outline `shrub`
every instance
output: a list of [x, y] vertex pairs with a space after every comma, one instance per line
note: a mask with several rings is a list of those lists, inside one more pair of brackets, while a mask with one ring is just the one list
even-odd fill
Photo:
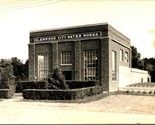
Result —
[[14, 91], [11, 90], [13, 89], [0, 89], [0, 98], [5, 98], [9, 99], [10, 98], [14, 95]]
[[60, 68], [58, 67], [54, 68], [53, 67], [52, 73], [49, 74], [48, 78], [49, 88], [54, 89], [68, 89], [68, 87], [66, 83], [65, 78]]
[[24, 81], [20, 83], [17, 83], [21, 86], [22, 90], [25, 89], [47, 89], [47, 82], [43, 81]]
[[47, 82], [43, 81], [19, 81], [21, 82], [16, 82], [16, 92], [18, 93], [22, 92], [23, 89], [47, 89]]
[[103, 92], [103, 87], [99, 86], [95, 86], [91, 87], [77, 89], [65, 90], [55, 90], [49, 89], [51, 90], [47, 89], [48, 90], [42, 89], [27, 89], [23, 90], [23, 95], [24, 99], [36, 99], [40, 100], [44, 99], [53, 100], [70, 100], [83, 99], [85, 97], [94, 95], [99, 94]]
[[66, 83], [70, 89], [84, 88], [87, 87], [95, 86], [99, 86], [100, 85], [98, 80], [94, 81], [77, 81], [70, 80], [66, 81]]

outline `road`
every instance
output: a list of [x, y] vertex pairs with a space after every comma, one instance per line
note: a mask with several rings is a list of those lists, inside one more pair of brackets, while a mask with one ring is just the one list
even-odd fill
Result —
[[11, 99], [4, 99], [0, 101], [0, 124], [57, 124], [87, 124], [91, 124], [118, 123], [131, 123], [135, 124], [140, 123], [155, 123], [155, 115], [147, 115], [135, 114], [115, 113], [104, 112], [94, 111], [90, 111], [82, 110], [78, 108], [76, 108], [76, 103], [74, 108], [73, 106], [72, 108], [70, 104], [64, 105], [61, 103], [54, 103], [44, 102], [24, 101], [19, 95], [18, 97]]

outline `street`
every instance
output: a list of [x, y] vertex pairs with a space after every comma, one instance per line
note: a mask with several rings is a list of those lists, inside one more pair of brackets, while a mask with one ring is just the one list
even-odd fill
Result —
[[[97, 111], [93, 110], [94, 111], [84, 110], [78, 107], [80, 105], [76, 103], [56, 103], [45, 101], [37, 101], [31, 100], [27, 101], [23, 100], [22, 96], [18, 94], [11, 99], [1, 99], [0, 102], [0, 123], [3, 124], [57, 124], [87, 124], [85, 123], [90, 124], [118, 123], [135, 123], [133, 124], [140, 123], [155, 123], [155, 116], [153, 115], [136, 114], [118, 113], [114, 113]], [[83, 104], [87, 106], [87, 103]]]

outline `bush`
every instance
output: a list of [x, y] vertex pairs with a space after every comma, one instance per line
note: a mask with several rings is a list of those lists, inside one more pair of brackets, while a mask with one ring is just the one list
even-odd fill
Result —
[[10, 98], [14, 95], [14, 91], [11, 90], [13, 89], [0, 89], [0, 98], [5, 98], [9, 99]]
[[21, 82], [16, 82], [16, 92], [19, 93], [23, 91], [23, 89], [47, 89], [47, 82], [43, 81], [19, 81]]
[[69, 80], [67, 81], [66, 82], [67, 86], [68, 84], [69, 89], [73, 89], [82, 88], [94, 86], [99, 86], [100, 85], [98, 80], [94, 81], [77, 81]]
[[48, 79], [48, 84], [49, 82], [48, 88], [53, 89], [68, 89], [68, 87], [66, 83], [65, 78], [60, 68], [61, 67], [55, 67], [57, 68], [53, 68], [52, 73], [49, 74]]
[[[20, 82], [16, 82], [16, 91], [17, 93], [22, 92], [23, 89], [48, 89], [46, 88], [51, 89], [48, 85], [50, 84], [44, 81], [22, 81]], [[76, 89], [81, 88], [95, 86], [99, 86], [99, 84], [100, 86], [99, 81], [95, 80], [97, 81], [77, 81], [70, 80], [66, 81], [66, 83], [69, 89]]]
[[47, 89], [47, 82], [43, 81], [24, 81], [20, 83], [16, 83], [19, 85], [20, 85], [22, 90], [25, 89]]
[[68, 90], [50, 90], [46, 89], [48, 90], [42, 89], [27, 89], [23, 90], [23, 95], [24, 99], [36, 99], [40, 100], [44, 99], [53, 100], [70, 100], [83, 99], [85, 97], [94, 95], [99, 94], [103, 92], [103, 87], [99, 86], [92, 86], [94, 87], [89, 87], [85, 88]]

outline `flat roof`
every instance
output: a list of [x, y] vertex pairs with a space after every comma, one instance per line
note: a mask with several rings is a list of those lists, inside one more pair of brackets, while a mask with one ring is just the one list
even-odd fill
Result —
[[48, 35], [46, 34], [50, 35], [48, 34], [52, 35], [50, 34], [51, 32], [52, 34], [53, 35], [57, 35], [64, 34], [62, 33], [67, 34], [79, 32], [85, 32], [92, 31], [94, 27], [94, 31], [95, 29], [100, 30], [102, 31], [106, 29], [113, 30], [118, 33], [125, 38], [129, 40], [131, 40], [122, 33], [116, 29], [112, 27], [112, 26], [107, 23], [109, 22], [104, 22], [106, 23], [101, 23], [87, 24], [83, 25], [69, 26], [65, 27], [53, 28], [48, 29], [34, 30], [30, 32], [30, 37], [31, 35], [34, 36], [38, 36], [35, 34], [41, 34], [39, 35], [43, 34], [41, 35], [45, 34]]
[[58, 30], [69, 29], [80, 28], [85, 27], [98, 26], [103, 25], [101, 26], [106, 25], [108, 25], [108, 22], [104, 22], [106, 23], [99, 23], [91, 24], [77, 25], [64, 27], [52, 28], [45, 29], [37, 30], [33, 30], [29, 32], [32, 33], [39, 32], [43, 32], [46, 31], [44, 32], [49, 31]]

